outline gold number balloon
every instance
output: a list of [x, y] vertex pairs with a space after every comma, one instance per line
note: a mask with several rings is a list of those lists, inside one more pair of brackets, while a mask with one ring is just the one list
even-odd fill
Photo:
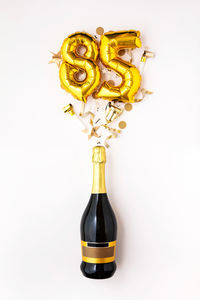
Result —
[[101, 38], [100, 54], [100, 58], [103, 64], [109, 69], [113, 70], [119, 74], [122, 79], [122, 83], [118, 86], [111, 86], [108, 82], [104, 81], [101, 86], [99, 90], [95, 95], [95, 98], [101, 98], [111, 100], [116, 100], [126, 102], [134, 102], [135, 97], [134, 96], [138, 90], [140, 86], [141, 78], [140, 74], [137, 68], [132, 64], [128, 62], [121, 59], [118, 55], [118, 51], [125, 48], [132, 48], [141, 47], [140, 32], [131, 30], [132, 31], [127, 31], [111, 32], [105, 33]]
[[[97, 87], [99, 83], [100, 79], [100, 73], [99, 68], [96, 63], [98, 55], [98, 46], [96, 42], [93, 37], [86, 33], [79, 33], [79, 32], [71, 35], [65, 39], [61, 48], [61, 54], [63, 59], [63, 63], [61, 64], [59, 73], [60, 75], [61, 86], [67, 91], [71, 93], [78, 100], [86, 102], [88, 97]], [[86, 75], [84, 81], [79, 81], [76, 77], [76, 75], [79, 71], [83, 71]], [[82, 45], [86, 50], [84, 54], [82, 55], [79, 54], [78, 49]]]

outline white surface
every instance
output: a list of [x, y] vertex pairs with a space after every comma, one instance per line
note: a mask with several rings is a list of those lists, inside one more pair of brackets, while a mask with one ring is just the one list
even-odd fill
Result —
[[[95, 1], [0, 1], [1, 60], [0, 69], [1, 94], [0, 125], [1, 166], [0, 180], [1, 184], [0, 223], [0, 299], [5, 300], [104, 299], [108, 299], [165, 300], [187, 299], [196, 300], [200, 298], [199, 280], [200, 272], [200, 222], [199, 218], [200, 202], [199, 177], [200, 173], [199, 74], [200, 70], [199, 57], [199, 8], [198, 1], [100, 1], [95, 5]], [[60, 89], [57, 68], [53, 65], [47, 65], [50, 58], [49, 50], [57, 51], [67, 34], [83, 30], [93, 34], [97, 26], [103, 26], [106, 30], [135, 29], [140, 30], [146, 45], [156, 52], [156, 59], [149, 61], [145, 70], [145, 87], [154, 91], [154, 95], [134, 106], [134, 110], [126, 115], [127, 127], [120, 139], [112, 141], [112, 147], [108, 152], [107, 175], [107, 184], [109, 197], [118, 219], [118, 241], [117, 258], [118, 270], [113, 278], [105, 281], [94, 281], [84, 278], [78, 270], [81, 258], [79, 228], [80, 219], [90, 195], [92, 174], [91, 150], [86, 137], [72, 119], [64, 116], [61, 108], [65, 105], [68, 96]]]

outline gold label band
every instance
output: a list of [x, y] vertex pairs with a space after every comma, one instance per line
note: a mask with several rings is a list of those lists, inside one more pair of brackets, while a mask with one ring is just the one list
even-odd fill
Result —
[[103, 243], [95, 243], [83, 241], [81, 241], [82, 249], [82, 259], [84, 262], [91, 263], [99, 264], [102, 263], [109, 263], [114, 261], [115, 259], [116, 241], [107, 242]]

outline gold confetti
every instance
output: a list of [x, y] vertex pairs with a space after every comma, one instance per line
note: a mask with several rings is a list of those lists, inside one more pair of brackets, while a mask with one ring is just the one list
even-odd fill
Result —
[[100, 118], [94, 123], [97, 124], [101, 119]]
[[88, 129], [83, 129], [82, 132], [84, 133], [88, 133]]
[[154, 53], [148, 50], [144, 50], [143, 54], [141, 58], [141, 62], [146, 62], [147, 57], [148, 58], [152, 58], [156, 55]]
[[60, 50], [58, 53], [54, 53], [50, 51], [53, 55], [52, 54], [52, 58], [49, 62], [49, 64], [54, 63], [56, 63], [59, 68], [60, 66], [62, 61], [61, 52]]
[[68, 113], [73, 116], [75, 113], [73, 109], [73, 108], [72, 104], [68, 104], [68, 105], [62, 108], [62, 111], [63, 109], [64, 113]]
[[104, 28], [102, 27], [97, 27], [96, 32], [98, 35], [103, 35], [104, 33]]
[[123, 129], [127, 127], [125, 126], [127, 126], [125, 121], [120, 121], [118, 125], [120, 129]]
[[132, 109], [132, 104], [130, 103], [126, 103], [124, 107], [126, 111], [131, 111]]
[[109, 123], [113, 121], [119, 117], [123, 111], [123, 110], [111, 104], [113, 103], [109, 102], [108, 103], [106, 106], [105, 111], [106, 117], [106, 121]]

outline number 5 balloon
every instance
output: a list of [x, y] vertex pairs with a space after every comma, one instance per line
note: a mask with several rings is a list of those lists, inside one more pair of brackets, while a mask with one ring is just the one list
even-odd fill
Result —
[[100, 54], [100, 58], [103, 64], [109, 69], [113, 70], [119, 74], [122, 79], [122, 83], [118, 86], [111, 86], [108, 82], [104, 81], [101, 86], [99, 90], [95, 95], [95, 98], [101, 98], [109, 100], [116, 100], [126, 102], [134, 102], [135, 97], [134, 96], [138, 90], [140, 86], [141, 78], [140, 74], [137, 68], [132, 64], [128, 62], [121, 59], [118, 54], [118, 51], [124, 48], [132, 48], [141, 47], [140, 32], [131, 30], [132, 31], [127, 31], [111, 32], [105, 33], [101, 38]]

